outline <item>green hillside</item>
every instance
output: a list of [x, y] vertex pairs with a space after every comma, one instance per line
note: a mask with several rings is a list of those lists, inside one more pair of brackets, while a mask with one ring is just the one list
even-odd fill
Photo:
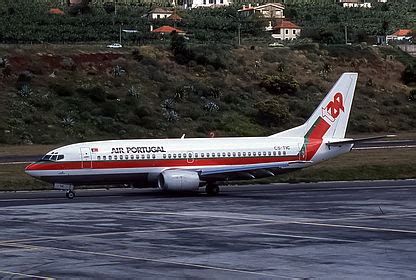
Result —
[[350, 133], [408, 131], [416, 128], [416, 102], [410, 98], [411, 85], [415, 82], [414, 71], [407, 87], [401, 79], [406, 67], [400, 60], [410, 62], [415, 60], [394, 49], [383, 49], [360, 46], [326, 46], [310, 43], [285, 48], [250, 47], [232, 48], [221, 45], [185, 46], [185, 55], [178, 50], [178, 45], [172, 51], [169, 45], [147, 46], [112, 52], [101, 46], [0, 46], [0, 57], [7, 57], [8, 64], [1, 69], [3, 77], [0, 81], [0, 141], [6, 143], [66, 143], [85, 140], [117, 138], [178, 137], [182, 135], [206, 137], [212, 132], [218, 136], [237, 135], [248, 136], [267, 135], [303, 123], [343, 71], [356, 71], [360, 73], [358, 88], [349, 128]]

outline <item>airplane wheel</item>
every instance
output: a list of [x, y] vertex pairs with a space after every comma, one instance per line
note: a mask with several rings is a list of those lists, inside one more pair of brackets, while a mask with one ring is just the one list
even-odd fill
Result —
[[67, 191], [66, 193], [66, 197], [69, 199], [73, 199], [75, 196], [75, 192], [70, 190], [71, 191]]
[[206, 187], [206, 193], [211, 196], [217, 195], [219, 193], [220, 189], [218, 185], [212, 184], [208, 184]]

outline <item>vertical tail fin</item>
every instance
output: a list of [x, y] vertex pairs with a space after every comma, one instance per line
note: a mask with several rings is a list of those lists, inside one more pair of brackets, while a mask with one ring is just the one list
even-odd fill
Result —
[[277, 134], [272, 135], [272, 137], [309, 137], [313, 138], [318, 137], [322, 139], [323, 137], [332, 138], [344, 138], [349, 118], [356, 85], [358, 77], [358, 73], [344, 73], [339, 79], [326, 96], [321, 103], [315, 110], [311, 117], [302, 125]]

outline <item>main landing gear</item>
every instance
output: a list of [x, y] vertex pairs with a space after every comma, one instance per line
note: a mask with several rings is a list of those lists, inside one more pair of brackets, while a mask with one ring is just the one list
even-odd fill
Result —
[[218, 195], [219, 191], [220, 191], [220, 189], [218, 185], [213, 183], [208, 183], [206, 187], [206, 191], [207, 195], [212, 196]]
[[66, 198], [71, 199], [73, 199], [76, 195], [76, 194], [73, 190], [70, 190], [66, 191]]

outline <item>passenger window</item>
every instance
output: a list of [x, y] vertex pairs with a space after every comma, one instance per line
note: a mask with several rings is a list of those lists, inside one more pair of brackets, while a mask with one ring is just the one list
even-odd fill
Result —
[[168, 154], [168, 158], [170, 159], [171, 158], [171, 154]]
[[106, 160], [106, 156], [103, 156], [103, 160]]
[[176, 154], [173, 154], [173, 158], [177, 159], [176, 158]]
[[223, 157], [226, 157], [226, 153], [224, 151], [222, 154]]
[[186, 158], [186, 153], [183, 153], [183, 158]]
[[239, 153], [238, 151], [238, 157], [242, 156], [241, 155], [240, 151]]
[[231, 157], [231, 152], [228, 152], [228, 157]]
[[217, 157], [221, 157], [221, 153], [218, 152], [217, 155]]
[[111, 155], [107, 157], [109, 158], [107, 159], [112, 160], [112, 156]]
[[178, 154], [178, 158], [181, 158], [181, 154], [179, 152]]
[[215, 157], [215, 153], [212, 153], [212, 157]]
[[256, 152], [253, 152], [253, 156], [256, 156]]
[[117, 160], [117, 155], [114, 155], [114, 160]]
[[[195, 158], [198, 158], [198, 153], [196, 153], [194, 154]], [[185, 157], [185, 154], [184, 155]]]
[[[97, 160], [101, 160], [101, 157], [99, 156], [97, 156]], [[59, 161], [59, 156], [58, 159]]]
[[243, 152], [243, 156], [245, 157], [246, 156], [246, 152]]
[[154, 154], [152, 154], [152, 158], [155, 159], [156, 155]]
[[276, 156], [276, 151], [273, 151], [273, 156]]
[[248, 152], [248, 156], [251, 156], [251, 152]]
[[266, 152], [264, 150], [263, 155], [264, 156], [266, 156]]
[[145, 155], [143, 153], [141, 157], [143, 159], [145, 159]]
[[150, 159], [150, 154], [147, 154], [147, 159]]
[[283, 155], [286, 155], [286, 151], [283, 151]]
[[281, 156], [281, 151], [278, 151], [278, 155]]
[[166, 154], [163, 154], [163, 158], [166, 159]]
[[209, 158], [210, 154], [209, 156], [209, 153], [206, 153], [206, 157]]
[[234, 153], [233, 151], [233, 157], [237, 156], [236, 155], [235, 151]]
[[139, 155], [136, 155], [136, 158], [137, 160], [141, 158], [140, 157]]
[[201, 158], [205, 157], [204, 156], [204, 153], [201, 153]]
[[131, 157], [131, 160], [134, 160], [134, 155], [131, 155], [130, 159]]
[[269, 156], [271, 156], [271, 152], [269, 150], [268, 155]]
[[192, 153], [190, 153], [188, 154], [189, 158], [192, 158]]

